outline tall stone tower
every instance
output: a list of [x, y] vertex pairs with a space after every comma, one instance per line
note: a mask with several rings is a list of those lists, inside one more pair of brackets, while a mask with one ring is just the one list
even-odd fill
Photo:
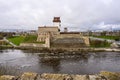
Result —
[[61, 26], [61, 22], [60, 17], [54, 17], [53, 22], [53, 26], [58, 26], [59, 30]]

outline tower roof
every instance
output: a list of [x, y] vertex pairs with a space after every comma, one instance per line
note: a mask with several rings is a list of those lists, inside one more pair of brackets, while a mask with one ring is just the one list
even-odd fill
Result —
[[61, 22], [60, 17], [54, 17], [53, 22]]

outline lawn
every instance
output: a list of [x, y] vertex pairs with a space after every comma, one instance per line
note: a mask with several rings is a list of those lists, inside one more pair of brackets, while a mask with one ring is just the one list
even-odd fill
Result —
[[115, 40], [120, 39], [120, 37], [118, 36], [92, 36], [94, 37], [106, 39]]
[[37, 40], [37, 36], [33, 35], [29, 35], [25, 36], [25, 37], [23, 41], [24, 42], [31, 43], [32, 42], [36, 42]]
[[15, 37], [8, 38], [8, 40], [16, 45], [20, 45], [20, 43], [22, 43], [24, 41], [25, 37], [21, 36], [13, 36]]
[[37, 42], [37, 36], [35, 35], [29, 35], [25, 36], [15, 36], [7, 39], [9, 40], [9, 41], [17, 45], [20, 45], [20, 43], [39, 43], [44, 44], [46, 42]]

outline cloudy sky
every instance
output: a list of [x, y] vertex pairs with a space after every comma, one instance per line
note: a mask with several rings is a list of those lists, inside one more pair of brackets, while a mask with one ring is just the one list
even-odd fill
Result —
[[[60, 16], [61, 18], [62, 24], [61, 22], [62, 27], [67, 27], [71, 29], [72, 30], [84, 30], [95, 29], [93, 30], [100, 29], [111, 28], [111, 26], [107, 26], [107, 27], [104, 25], [119, 25], [120, 23], [120, 0], [0, 0], [0, 29], [36, 29], [39, 27], [37, 26], [46, 25], [53, 25], [52, 22], [52, 20], [54, 16]], [[113, 27], [118, 29], [120, 29], [120, 26]]]

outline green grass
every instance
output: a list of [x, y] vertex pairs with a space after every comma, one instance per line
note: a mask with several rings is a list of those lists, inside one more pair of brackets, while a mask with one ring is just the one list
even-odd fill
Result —
[[19, 44], [23, 42], [25, 37], [21, 36], [17, 36], [9, 38], [8, 39], [8, 40], [16, 45], [21, 45]]
[[119, 36], [92, 36], [94, 37], [106, 39], [115, 40], [120, 38]]
[[23, 41], [24, 42], [29, 42], [27, 43], [32, 42], [36, 42], [37, 40], [37, 36], [33, 35], [29, 35], [25, 36], [25, 37]]
[[20, 45], [20, 43], [35, 43], [44, 44], [46, 42], [37, 42], [37, 36], [35, 35], [29, 35], [25, 36], [17, 36], [9, 38], [8, 39], [9, 41], [17, 45]]

